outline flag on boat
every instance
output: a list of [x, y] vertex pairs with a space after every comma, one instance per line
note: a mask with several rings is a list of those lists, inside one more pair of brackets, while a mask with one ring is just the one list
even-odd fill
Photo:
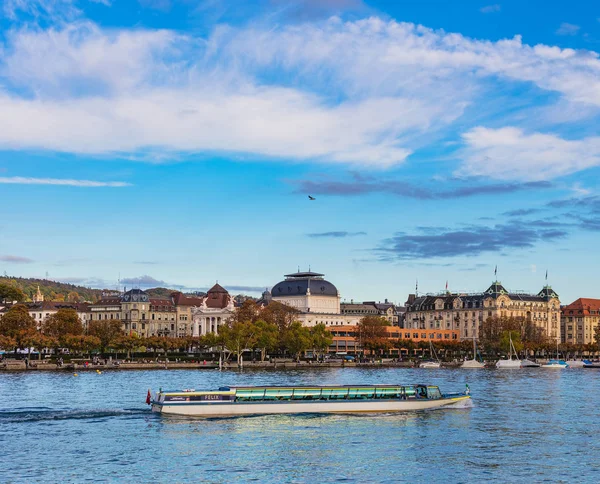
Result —
[[146, 402], [146, 404], [150, 405], [151, 403], [152, 398], [151, 397], [151, 392], [149, 388], [147, 395]]

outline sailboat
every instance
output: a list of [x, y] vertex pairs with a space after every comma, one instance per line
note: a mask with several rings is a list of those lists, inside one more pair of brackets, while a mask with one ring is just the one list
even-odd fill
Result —
[[476, 339], [474, 335], [473, 340], [473, 359], [464, 361], [459, 368], [474, 369], [484, 368], [484, 364], [480, 362], [476, 359], [477, 352], [476, 347]]
[[564, 360], [560, 360], [559, 357], [558, 343], [558, 339], [557, 337], [556, 350], [556, 355], [557, 353], [556, 359], [552, 359], [548, 361], [549, 362], [541, 366], [542, 368], [555, 369], [564, 369], [569, 367], [569, 366]]
[[421, 368], [440, 368], [441, 365], [433, 346], [431, 339], [429, 342], [430, 344], [430, 353], [434, 360], [422, 362], [419, 366]]
[[[497, 368], [506, 369], [518, 369], [522, 368], [522, 362], [518, 358], [516, 350], [512, 341], [511, 335], [509, 333], [509, 356], [507, 360], [501, 360], [497, 361], [496, 366]], [[515, 359], [513, 359], [513, 351], [514, 353]]]

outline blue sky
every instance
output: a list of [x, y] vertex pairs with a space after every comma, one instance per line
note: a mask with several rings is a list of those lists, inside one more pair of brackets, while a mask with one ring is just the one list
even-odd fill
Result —
[[0, 200], [5, 212], [0, 227], [0, 269], [10, 275], [45, 277], [97, 287], [115, 287], [119, 276], [126, 285], [165, 285], [204, 289], [217, 281], [234, 292], [256, 293], [299, 267], [324, 272], [346, 299], [404, 301], [418, 279], [420, 293], [445, 289], [472, 292], [485, 290], [498, 266], [498, 278], [511, 290], [539, 291], [546, 276], [566, 304], [579, 297], [600, 297], [594, 275], [600, 267], [596, 254], [600, 229], [600, 57], [600, 5], [581, 1], [464, 1], [258, 0], [250, 2], [207, 0], [5, 0], [0, 11]]

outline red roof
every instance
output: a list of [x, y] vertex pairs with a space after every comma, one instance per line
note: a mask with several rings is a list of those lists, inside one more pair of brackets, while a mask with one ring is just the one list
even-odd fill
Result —
[[584, 298], [580, 298], [568, 305], [562, 308], [562, 313], [567, 316], [571, 310], [574, 314], [578, 314], [589, 315], [590, 311], [594, 311], [597, 315], [600, 310], [600, 299]]
[[203, 297], [193, 297], [187, 296], [180, 292], [174, 292], [171, 296], [173, 303], [177, 306], [202, 306], [203, 302]]

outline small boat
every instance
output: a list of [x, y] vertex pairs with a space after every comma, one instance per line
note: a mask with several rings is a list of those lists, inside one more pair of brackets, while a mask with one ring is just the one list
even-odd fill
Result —
[[[518, 369], [522, 368], [522, 362], [518, 358], [517, 353], [509, 333], [509, 356], [507, 360], [500, 360], [496, 362], [496, 367], [502, 369]], [[513, 359], [513, 351], [514, 353], [515, 359]]]
[[569, 367], [569, 366], [564, 360], [551, 359], [548, 363], [541, 365], [541, 368], [556, 369], [564, 369]]
[[431, 340], [429, 341], [430, 347], [430, 352], [431, 356], [435, 359], [428, 361], [423, 362], [418, 366], [421, 368], [426, 368], [433, 369], [440, 368], [441, 364], [439, 358], [438, 358], [434, 348]]
[[569, 368], [583, 368], [592, 364], [592, 362], [588, 360], [567, 360], [566, 363], [567, 364]]
[[548, 361], [549, 362], [541, 366], [542, 368], [555, 369], [564, 369], [569, 367], [569, 366], [564, 360], [560, 360], [559, 357], [559, 345], [558, 340], [557, 338], [556, 347], [556, 359], [552, 359]]
[[476, 359], [477, 352], [476, 345], [476, 341], [474, 336], [473, 338], [473, 359], [471, 360], [466, 360], [461, 364], [460, 368], [471, 369], [478, 369], [483, 368], [486, 366], [485, 365]]
[[463, 393], [442, 394], [438, 386], [416, 385], [397, 386], [393, 385], [366, 385], [361, 386], [293, 387], [221, 387], [217, 390], [201, 390], [189, 389], [178, 391], [160, 391], [153, 395], [149, 390], [146, 402], [151, 405], [152, 411], [172, 415], [207, 417], [224, 417], [272, 414], [327, 413], [387, 413], [435, 409], [463, 402], [471, 398], [469, 388]]
[[526, 358], [526, 359], [521, 360], [521, 367], [524, 368], [539, 368], [540, 366], [540, 364], [532, 361]]

